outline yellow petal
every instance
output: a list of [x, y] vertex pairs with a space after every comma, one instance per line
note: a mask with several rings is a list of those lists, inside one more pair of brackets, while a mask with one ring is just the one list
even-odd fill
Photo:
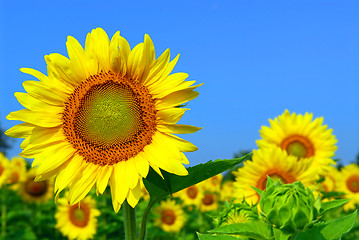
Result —
[[177, 146], [178, 147], [180, 151], [185, 152], [192, 152], [198, 150], [198, 149], [196, 146], [189, 142], [180, 138], [177, 136], [170, 134], [164, 133], [163, 132], [162, 137], [166, 139], [165, 142], [168, 142], [168, 144], [172, 144]]
[[82, 166], [84, 162], [82, 157], [80, 155], [76, 154], [68, 161], [68, 163], [65, 167], [57, 176], [55, 182], [54, 190], [56, 194], [57, 198], [60, 193], [63, 190], [71, 183], [74, 178], [76, 174], [75, 173], [82, 169]]
[[34, 125], [32, 124], [26, 123], [23, 123], [16, 125], [6, 131], [5, 132], [6, 135], [13, 138], [24, 138], [29, 136], [34, 128]]
[[128, 193], [129, 189], [127, 182], [125, 178], [125, 171], [126, 171], [124, 162], [118, 162], [118, 163], [114, 165], [114, 174], [110, 177], [114, 179], [115, 190], [116, 192], [116, 200], [121, 204], [125, 199]]
[[46, 82], [48, 81], [48, 77], [42, 73], [34, 69], [28, 68], [20, 68], [20, 71], [24, 73], [29, 74], [35, 77], [41, 81], [42, 82]]
[[169, 108], [178, 106], [195, 98], [200, 94], [196, 91], [193, 91], [193, 88], [200, 86], [201, 84], [196, 86], [195, 86], [182, 90], [174, 92], [160, 99], [156, 102], [156, 108], [157, 110], [161, 110]]
[[135, 208], [141, 196], [141, 187], [139, 179], [136, 186], [134, 189], [130, 189], [129, 194], [128, 192], [127, 200], [129, 204], [132, 208]]
[[85, 169], [83, 169], [81, 178], [73, 182], [69, 191], [68, 200], [69, 200], [71, 205], [73, 205], [77, 203], [85, 197], [93, 187], [97, 179], [98, 173], [100, 166], [91, 163], [87, 163]]
[[126, 63], [127, 59], [120, 51], [119, 45], [120, 39], [119, 31], [115, 33], [111, 40], [110, 45], [110, 65], [111, 71], [115, 72], [116, 73], [120, 73], [122, 77], [126, 75], [127, 68]]
[[178, 122], [182, 117], [184, 115], [185, 111], [190, 110], [187, 108], [168, 108], [170, 109], [165, 109], [157, 112], [157, 119], [159, 123], [160, 124], [165, 123], [170, 124], [174, 124]]
[[39, 100], [47, 103], [51, 105], [59, 106], [63, 106], [65, 101], [66, 101], [68, 96], [66, 94], [55, 91], [54, 91], [47, 86], [46, 86], [42, 83], [38, 81], [24, 81], [23, 84], [24, 89], [33, 97]]
[[112, 171], [113, 166], [103, 166], [100, 171], [99, 176], [97, 180], [97, 184], [96, 186], [99, 193], [102, 194], [105, 190], [109, 182], [109, 178], [111, 177]]
[[80, 43], [74, 38], [72, 36], [68, 36], [66, 44], [69, 57], [71, 61], [72, 68], [74, 72], [79, 80], [80, 81], [84, 81], [86, 78], [90, 76], [90, 74], [86, 66], [87, 65], [85, 53]]
[[39, 100], [33, 97], [27, 93], [16, 92], [15, 95], [15, 96], [21, 105], [22, 105], [26, 108], [33, 111], [43, 111], [56, 113], [60, 113], [64, 110], [63, 109], [62, 107], [58, 107], [51, 105], [50, 105], [45, 102]]
[[143, 52], [143, 43], [139, 43], [141, 44], [136, 45], [129, 55], [127, 62], [127, 74], [130, 78], [135, 79], [139, 79], [139, 77], [141, 77], [145, 66], [143, 62], [144, 61]]
[[159, 124], [157, 127], [158, 130], [164, 133], [170, 133], [181, 134], [194, 133], [201, 129], [203, 129], [202, 128], [189, 125], [177, 124]]
[[166, 48], [165, 52], [162, 53], [158, 59], [156, 59], [147, 76], [143, 83], [147, 87], [158, 81], [167, 67], [170, 59], [170, 50]]
[[101, 28], [97, 28], [91, 31], [91, 37], [95, 40], [93, 41], [94, 45], [93, 50], [94, 51], [100, 65], [101, 69], [105, 71], [106, 72], [110, 70], [110, 53], [109, 49], [110, 43], [108, 36], [105, 31]]
[[12, 112], [6, 117], [6, 119], [11, 120], [17, 120], [29, 123], [37, 126], [44, 127], [56, 127], [61, 125], [62, 123], [61, 117], [55, 115], [51, 113], [39, 112], [31, 111], [27, 109], [22, 109], [24, 110], [20, 110]]
[[45, 58], [47, 64], [52, 66], [53, 68], [58, 74], [61, 81], [65, 81], [67, 84], [71, 86], [71, 85], [75, 87], [81, 83], [80, 79], [77, 76], [73, 71], [70, 59], [69, 59], [62, 55], [57, 53], [46, 55]]
[[149, 170], [149, 164], [148, 160], [147, 160], [145, 155], [141, 152], [135, 157], [134, 157], [133, 161], [135, 162], [136, 168], [140, 175], [144, 178], [146, 178], [148, 174]]

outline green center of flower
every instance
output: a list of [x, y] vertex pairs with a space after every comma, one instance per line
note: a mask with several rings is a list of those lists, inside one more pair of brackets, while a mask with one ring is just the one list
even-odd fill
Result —
[[85, 219], [85, 215], [84, 211], [80, 208], [75, 208], [73, 214], [75, 215], [73, 215], [76, 220], [79, 221], [83, 221]]
[[144, 85], [140, 82], [109, 71], [108, 73], [102, 72], [91, 76], [80, 84], [70, 95], [65, 105], [62, 115], [63, 124], [62, 128], [67, 140], [84, 160], [100, 166], [111, 165], [115, 164], [121, 161], [126, 161], [143, 151], [144, 147], [150, 144], [157, 129], [157, 124], [155, 100]]
[[280, 147], [284, 150], [286, 150], [289, 155], [292, 155], [297, 157], [298, 159], [303, 158], [308, 158], [314, 155], [315, 151], [314, 146], [310, 140], [305, 136], [297, 135], [293, 135], [286, 138], [281, 142]]
[[88, 225], [90, 214], [90, 209], [86, 204], [82, 202], [80, 206], [82, 207], [79, 207], [79, 204], [76, 204], [72, 206], [70, 206], [69, 213], [69, 218], [72, 223], [73, 224], [78, 227], [84, 227]]
[[349, 177], [346, 182], [347, 186], [350, 191], [355, 193], [359, 192], [359, 176], [354, 175], [354, 176]]
[[140, 108], [138, 103], [131, 90], [127, 89], [120, 85], [109, 82], [108, 83], [95, 86], [89, 91], [83, 99], [83, 103], [77, 114], [77, 131], [83, 133], [83, 137], [92, 142], [98, 145], [109, 146], [123, 141], [127, 141], [137, 134], [140, 124]]
[[302, 158], [306, 156], [307, 155], [307, 151], [305, 147], [302, 143], [296, 141], [291, 143], [290, 143], [287, 148], [287, 152], [291, 155], [293, 155], [299, 158]]

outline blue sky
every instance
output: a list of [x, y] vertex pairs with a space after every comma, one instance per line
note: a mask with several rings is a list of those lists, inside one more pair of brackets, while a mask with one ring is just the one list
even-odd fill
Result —
[[[44, 55], [56, 52], [67, 56], [65, 43], [67, 35], [72, 35], [83, 45], [87, 33], [97, 27], [102, 27], [111, 37], [118, 29], [132, 47], [142, 41], [146, 32], [152, 37], [158, 57], [166, 48], [170, 48], [172, 58], [180, 52], [181, 56], [173, 72], [188, 72], [189, 78], [205, 84], [199, 88], [200, 96], [187, 105], [192, 110], [187, 112], [180, 123], [204, 127], [195, 134], [181, 136], [199, 147], [198, 152], [187, 154], [192, 165], [214, 159], [232, 158], [234, 153], [243, 150], [256, 148], [255, 140], [260, 138], [259, 131], [262, 125], [268, 125], [268, 119], [282, 114], [285, 109], [298, 113], [313, 112], [315, 117], [324, 116], [324, 121], [332, 130], [338, 140], [336, 158], [342, 158], [344, 164], [354, 160], [359, 150], [359, 1], [183, 1], [176, 3], [168, 1], [39, 1], [10, 1], [0, 0], [0, 101], [0, 125], [6, 130], [17, 123], [4, 119], [8, 113], [23, 108], [14, 98], [14, 92], [24, 92], [22, 82], [32, 78], [18, 70], [22, 67], [30, 67], [46, 73]], [[20, 153], [19, 142], [15, 142], [12, 150], [8, 154], [9, 158]]]

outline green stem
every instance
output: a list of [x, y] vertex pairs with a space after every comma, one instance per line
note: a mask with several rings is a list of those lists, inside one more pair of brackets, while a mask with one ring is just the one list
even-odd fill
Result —
[[1, 222], [1, 230], [2, 228], [1, 235], [1, 239], [5, 240], [6, 236], [6, 214], [7, 210], [6, 201], [5, 203], [6, 198], [5, 194], [6, 188], [5, 191], [2, 191], [2, 198], [1, 205], [2, 203], [1, 210], [1, 217], [2, 215]]
[[125, 200], [122, 206], [123, 206], [124, 219], [125, 233], [125, 239], [128, 240], [136, 240], [137, 238], [136, 224], [135, 209], [130, 206], [127, 201], [128, 200]]
[[156, 199], [152, 201], [150, 199], [150, 201], [146, 209], [142, 218], [141, 228], [140, 233], [138, 240], [144, 240], [145, 238], [146, 231], [146, 227], [147, 219], [149, 212], [153, 205], [161, 199], [163, 198], [159, 198], [157, 199]]

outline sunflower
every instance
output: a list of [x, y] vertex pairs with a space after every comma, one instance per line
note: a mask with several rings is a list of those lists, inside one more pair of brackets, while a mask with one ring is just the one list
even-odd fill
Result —
[[188, 206], [192, 206], [193, 205], [197, 207], [199, 207], [203, 196], [203, 190], [200, 186], [199, 184], [195, 184], [174, 194], [173, 195], [173, 196], [178, 197], [182, 200], [184, 205]]
[[20, 185], [19, 193], [20, 195], [25, 201], [30, 202], [42, 203], [46, 202], [53, 197], [53, 183], [52, 179], [48, 179], [43, 181], [39, 181], [37, 182], [33, 180], [36, 178], [35, 169], [30, 169], [26, 174], [25, 179]]
[[229, 202], [233, 197], [234, 199], [234, 181], [229, 180], [229, 181], [224, 182], [221, 187], [220, 194], [220, 198], [223, 202], [225, 200]]
[[150, 165], [161, 176], [160, 169], [179, 175], [188, 175], [187, 169], [183, 165], [189, 162], [183, 153], [198, 150], [193, 144], [172, 134], [194, 133], [201, 128], [188, 125], [176, 124], [188, 109], [177, 107], [197, 97], [199, 93], [193, 90], [201, 85], [190, 86], [196, 81], [185, 81], [187, 73], [176, 73], [169, 75], [177, 62], [179, 56], [170, 61], [170, 53], [168, 49], [156, 59], [154, 45], [147, 33], [143, 42], [131, 49], [127, 41], [117, 31], [110, 41], [104, 29], [96, 28], [86, 36], [85, 50], [76, 39], [69, 36], [66, 44], [69, 58], [56, 53], [45, 56], [48, 76], [32, 69], [24, 68], [20, 71], [33, 75], [41, 81], [25, 81], [23, 85], [27, 93], [15, 93], [16, 98], [26, 109], [10, 113], [6, 118], [10, 120], [19, 120], [24, 122], [6, 131], [7, 136], [24, 138], [21, 156], [34, 159], [32, 166], [37, 166], [37, 180], [43, 180], [56, 175], [55, 185], [56, 197], [65, 187], [70, 186], [68, 197], [71, 205], [78, 203], [91, 189], [95, 184], [98, 193], [102, 194], [108, 184], [110, 185], [114, 210], [118, 211], [126, 198], [131, 207], [135, 207], [141, 195], [140, 180], [148, 175]]
[[10, 162], [9, 161], [4, 154], [0, 152], [0, 189], [4, 183], [6, 183], [8, 177], [9, 169]]
[[233, 172], [236, 177], [234, 185], [235, 189], [235, 196], [237, 201], [242, 201], [244, 197], [247, 202], [251, 204], [256, 204], [259, 200], [259, 196], [252, 187], [255, 187], [262, 190], [266, 189], [267, 176], [269, 176], [276, 181], [280, 181], [283, 183], [292, 183], [300, 180], [306, 187], [314, 188], [319, 177], [318, 173], [313, 170], [309, 171], [310, 162], [304, 161], [297, 161], [297, 157], [286, 154], [288, 153], [278, 148], [271, 149], [267, 148], [265, 149], [253, 150], [252, 161], [248, 161], [244, 162], [244, 166], [235, 172]]
[[213, 211], [218, 209], [218, 199], [219, 197], [217, 192], [204, 191], [203, 195], [202, 199], [201, 197], [200, 210], [203, 212]]
[[344, 205], [344, 210], [348, 211], [348, 210], [356, 208], [356, 204], [359, 204], [359, 166], [355, 164], [349, 164], [341, 169], [339, 176], [337, 179], [337, 187], [338, 191], [345, 193], [344, 197], [348, 199], [352, 199], [348, 203]]
[[269, 119], [270, 127], [262, 126], [260, 133], [262, 139], [256, 141], [259, 148], [272, 148], [276, 147], [285, 150], [288, 154], [296, 157], [300, 161], [308, 161], [312, 162], [312, 168], [320, 169], [321, 172], [325, 172], [331, 164], [335, 164], [334, 160], [331, 159], [337, 148], [336, 143], [337, 141], [335, 137], [332, 133], [332, 129], [328, 129], [327, 125], [323, 125], [323, 117], [317, 118], [313, 120], [313, 113], [307, 113], [304, 115], [293, 113], [291, 114], [287, 109], [283, 114], [273, 120]]
[[324, 179], [325, 180], [320, 183], [321, 185], [321, 187], [324, 192], [330, 192], [337, 191], [337, 183], [336, 185], [338, 174], [339, 176], [339, 172], [337, 168], [333, 166], [331, 166], [327, 169], [329, 170], [323, 175]]
[[185, 222], [185, 218], [184, 213], [180, 205], [176, 204], [175, 200], [172, 200], [168, 199], [165, 201], [161, 201], [160, 205], [154, 209], [154, 213], [159, 216], [154, 220], [154, 225], [159, 227], [165, 231], [168, 232], [179, 232], [182, 228]]
[[223, 176], [220, 174], [218, 174], [200, 183], [202, 187], [206, 190], [214, 192], [219, 192], [220, 189]]
[[92, 239], [96, 233], [97, 227], [97, 219], [96, 217], [100, 215], [100, 211], [95, 208], [95, 201], [89, 196], [87, 196], [78, 203], [74, 205], [69, 204], [66, 198], [62, 198], [58, 199], [57, 210], [55, 216], [56, 222], [57, 222], [55, 227], [65, 236], [66, 236], [70, 239]]
[[7, 184], [11, 184], [9, 188], [15, 191], [19, 190], [20, 185], [25, 179], [27, 169], [26, 168], [26, 164], [22, 164], [21, 162], [22, 161], [18, 159], [21, 157], [14, 157], [10, 162], [10, 163], [8, 167], [7, 180]]

